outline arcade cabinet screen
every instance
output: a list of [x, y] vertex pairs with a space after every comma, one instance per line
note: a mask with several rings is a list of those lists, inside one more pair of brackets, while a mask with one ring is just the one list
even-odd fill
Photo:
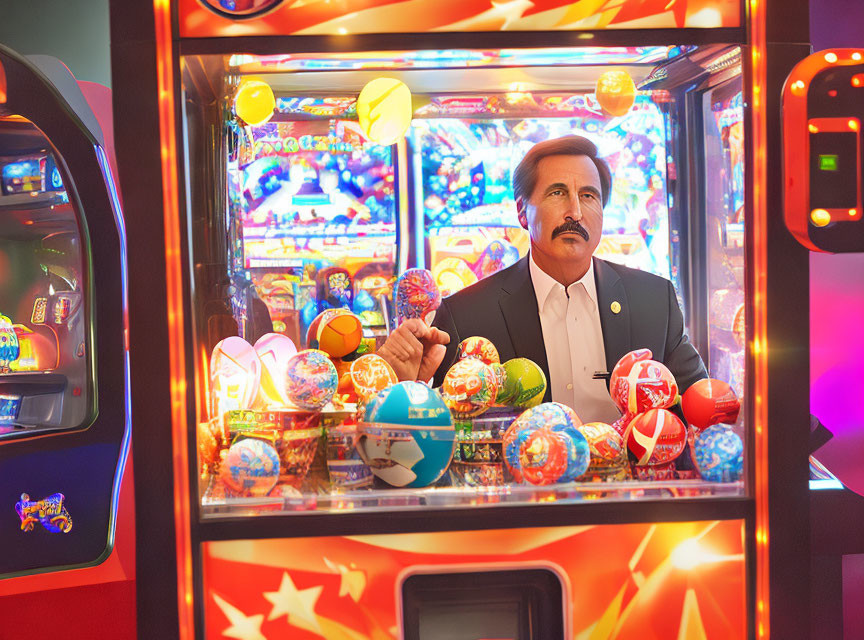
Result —
[[2, 181], [2, 195], [10, 195], [21, 193], [37, 193], [45, 191], [54, 191], [63, 190], [63, 183], [53, 157], [49, 155], [21, 159], [3, 164], [0, 170], [0, 181]]
[[2, 190], [4, 195], [8, 195], [26, 192], [40, 192], [44, 190], [43, 172], [40, 168], [40, 158], [21, 160], [4, 165], [2, 169]]
[[395, 224], [394, 167], [391, 147], [368, 143], [362, 135], [356, 122], [336, 120], [310, 120], [267, 124], [253, 129], [254, 142], [242, 150], [239, 166], [239, 198], [242, 209], [243, 238], [247, 268], [267, 266], [302, 266], [303, 261], [315, 261], [321, 265], [334, 258], [346, 261], [352, 258], [383, 259], [380, 247], [390, 245], [384, 254], [394, 255]]

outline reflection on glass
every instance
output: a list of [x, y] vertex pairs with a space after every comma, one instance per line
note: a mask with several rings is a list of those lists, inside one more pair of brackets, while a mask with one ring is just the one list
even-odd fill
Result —
[[711, 376], [729, 382], [740, 399], [744, 396], [745, 335], [744, 284], [744, 144], [743, 97], [740, 88], [740, 81], [734, 81], [716, 89], [704, 98], [705, 146], [706, 176], [719, 176], [719, 179], [706, 179], [706, 190], [709, 305], [709, 346], [708, 363]]
[[76, 213], [68, 197], [54, 156], [46, 139], [35, 126], [23, 119], [14, 117], [0, 120], [0, 437], [46, 428], [79, 427], [85, 420], [89, 394], [82, 248]]

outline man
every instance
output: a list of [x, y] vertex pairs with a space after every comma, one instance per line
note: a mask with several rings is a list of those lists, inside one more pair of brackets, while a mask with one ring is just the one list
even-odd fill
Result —
[[636, 348], [650, 348], [654, 358], [665, 363], [675, 376], [681, 392], [707, 375], [702, 360], [683, 332], [683, 319], [672, 284], [666, 279], [592, 257], [601, 239], [604, 206], [609, 200], [612, 175], [591, 141], [580, 136], [568, 136], [535, 144], [513, 173], [513, 184], [520, 224], [530, 233], [530, 254], [511, 266], [443, 300], [431, 328], [417, 320], [403, 322], [378, 352], [391, 363], [400, 379], [428, 379], [435, 373], [434, 385], [440, 385], [461, 340], [474, 335], [487, 337], [498, 349], [502, 362], [514, 357], [527, 357], [543, 368], [549, 382], [544, 401], [554, 400], [572, 406], [584, 421], [614, 422], [620, 414], [608, 394], [607, 381], [593, 378], [596, 372], [610, 372], [622, 355]]

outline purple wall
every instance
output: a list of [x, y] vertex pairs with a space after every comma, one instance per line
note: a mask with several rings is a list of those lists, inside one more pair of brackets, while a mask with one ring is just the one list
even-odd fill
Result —
[[[820, 452], [816, 456], [848, 486], [859, 493], [864, 494], [864, 374], [864, 253], [833, 255], [813, 253], [810, 260], [811, 380], [811, 412], [818, 416], [836, 435]], [[813, 50], [847, 47], [864, 47], [864, 0], [810, 0], [810, 28]], [[844, 556], [843, 564], [844, 638], [850, 640], [864, 638], [864, 612], [861, 607], [864, 597], [864, 555]]]
[[[864, 253], [837, 255], [813, 253], [810, 260], [811, 378], [811, 411], [835, 434], [835, 438], [818, 452], [817, 457], [849, 487], [864, 495], [864, 465], [861, 460], [864, 449], [864, 373], [861, 369], [864, 358]], [[810, 0], [810, 26], [813, 51], [843, 47], [864, 47], [864, 0]]]

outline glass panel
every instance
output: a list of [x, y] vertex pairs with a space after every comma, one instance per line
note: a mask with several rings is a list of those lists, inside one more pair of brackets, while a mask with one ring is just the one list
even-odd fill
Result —
[[711, 376], [729, 382], [740, 398], [744, 396], [745, 338], [744, 244], [745, 234], [744, 179], [744, 124], [743, 95], [739, 78], [708, 92], [703, 99], [703, 115], [705, 126], [705, 152], [707, 235], [708, 270], [709, 350], [707, 362]]
[[78, 217], [69, 197], [50, 144], [38, 128], [21, 117], [0, 118], [0, 438], [17, 436], [39, 430], [81, 427], [88, 415], [91, 399], [91, 373], [88, 352], [88, 315], [85, 288], [86, 273]]
[[[374, 63], [411, 86], [413, 117], [404, 141], [387, 147], [369, 141], [358, 120], [357, 94], [378, 72], [329, 69], [334, 59], [304, 55], [304, 67], [280, 69], [284, 55], [184, 58], [185, 130], [190, 239], [193, 265], [192, 306], [197, 355], [198, 463], [202, 516], [381, 510], [595, 500], [624, 501], [743, 495], [741, 476], [713, 473], [701, 478], [684, 438], [697, 435], [682, 426], [663, 443], [647, 438], [657, 457], [646, 466], [626, 445], [629, 421], [582, 430], [591, 465], [585, 473], [538, 472], [526, 483], [508, 464], [503, 435], [527, 405], [495, 406], [479, 417], [454, 419], [434, 393], [418, 382], [399, 386], [403, 423], [375, 419], [387, 402], [371, 391], [390, 379], [386, 366], [371, 356], [396, 324], [400, 277], [405, 266], [435, 269], [455, 258], [476, 281], [524, 256], [529, 244], [515, 218], [511, 172], [531, 144], [574, 132], [592, 139], [613, 168], [614, 181], [598, 256], [668, 278], [680, 275], [672, 265], [709, 274], [709, 298], [727, 290], [725, 303], [742, 302], [743, 250], [741, 103], [735, 92], [706, 98], [708, 132], [679, 130], [670, 116], [709, 72], [711, 56], [702, 56], [704, 67], [688, 63], [674, 84], [637, 94], [634, 106], [623, 116], [606, 115], [593, 92], [603, 60], [569, 67], [495, 66], [496, 55], [468, 56], [472, 63], [447, 76], [455, 61], [437, 52], [417, 52], [424, 65], [416, 69], [399, 53], [374, 55]], [[710, 222], [724, 232], [708, 252], [678, 253], [696, 242], [680, 242], [670, 224], [669, 182], [690, 183], [687, 165], [704, 163]], [[274, 92], [270, 121], [253, 127], [237, 115], [233, 97], [246, 79], [243, 67], [261, 72]], [[735, 308], [726, 343], [712, 337], [712, 351], [703, 355], [713, 374], [743, 392], [744, 380], [734, 370]], [[546, 460], [578, 458], [562, 435], [536, 446], [558, 448]], [[655, 60], [626, 67], [637, 82], [651, 74]], [[727, 455], [736, 444], [726, 431], [708, 445]], [[721, 302], [714, 315], [690, 320], [722, 328]], [[676, 158], [672, 137], [688, 141], [686, 158]], [[462, 287], [458, 280], [438, 280], [445, 293]], [[526, 441], [517, 465], [537, 454]], [[504, 377], [527, 387], [527, 378], [509, 372]], [[669, 46], [669, 58], [693, 53]], [[558, 66], [569, 49], [549, 56]], [[443, 68], [436, 73], [432, 61], [437, 55]], [[496, 240], [500, 255], [488, 251]]]

